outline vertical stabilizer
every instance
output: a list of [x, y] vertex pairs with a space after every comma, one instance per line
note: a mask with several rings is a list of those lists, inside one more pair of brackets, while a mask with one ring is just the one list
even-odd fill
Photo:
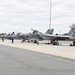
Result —
[[54, 30], [55, 29], [48, 29], [46, 32], [46, 34], [53, 34]]
[[71, 36], [75, 37], [75, 24], [74, 24], [70, 27], [71, 29], [68, 34], [70, 36]]

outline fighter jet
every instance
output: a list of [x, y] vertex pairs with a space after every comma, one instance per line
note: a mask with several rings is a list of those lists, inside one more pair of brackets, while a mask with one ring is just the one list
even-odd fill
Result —
[[16, 39], [17, 38], [14, 32], [7, 34], [0, 36], [0, 37], [4, 43], [4, 39], [8, 39], [12, 41], [12, 43], [14, 43], [14, 39]]
[[[51, 43], [54, 45], [59, 45], [59, 43], [54, 41], [58, 40], [56, 41], [61, 40], [75, 40], [75, 26], [72, 26], [71, 29], [67, 35], [57, 35], [49, 34], [45, 34], [38, 32], [33, 33], [38, 37], [36, 38], [37, 40], [35, 41], [40, 40], [40, 41], [43, 40], [51, 40]], [[38, 42], [37, 41], [37, 43], [38, 43]]]
[[[26, 40], [28, 40], [28, 42], [31, 41], [37, 42], [36, 41], [39, 37], [35, 34], [39, 32], [40, 31], [35, 30], [33, 30], [32, 29], [33, 33], [22, 34], [18, 34], [17, 37], [21, 39], [23, 39], [22, 42], [22, 43]], [[53, 34], [54, 29], [53, 31], [53, 29], [50, 29], [52, 30], [48, 29], [45, 34]], [[40, 33], [41, 33], [42, 32], [40, 32]]]

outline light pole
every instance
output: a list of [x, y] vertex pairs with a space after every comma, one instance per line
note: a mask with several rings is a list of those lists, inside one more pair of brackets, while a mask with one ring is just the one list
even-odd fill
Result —
[[52, 5], [51, 4], [51, 0], [50, 1], [50, 14], [49, 18], [50, 16], [49, 21], [49, 29], [51, 29], [51, 9]]

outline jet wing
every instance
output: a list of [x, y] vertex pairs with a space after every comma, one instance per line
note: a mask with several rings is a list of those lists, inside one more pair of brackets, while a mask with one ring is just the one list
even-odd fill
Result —
[[51, 39], [49, 40], [65, 40], [70, 39], [70, 36], [62, 35], [53, 35], [49, 34], [45, 34], [42, 36], [49, 38]]

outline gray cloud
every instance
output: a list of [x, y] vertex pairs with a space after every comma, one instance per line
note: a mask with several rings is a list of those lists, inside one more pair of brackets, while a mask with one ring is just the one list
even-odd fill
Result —
[[[24, 30], [28, 29], [29, 32], [31, 27], [32, 27], [40, 30], [44, 32], [49, 26], [50, 9], [50, 1], [48, 0], [0, 0], [0, 26], [1, 30], [0, 31], [7, 31], [7, 30], [11, 31], [15, 30], [14, 31], [18, 30], [19, 32], [19, 30], [22, 31], [27, 32]], [[75, 11], [74, 7], [75, 5], [75, 1], [73, 0], [52, 0], [52, 26], [55, 30], [55, 32], [59, 32], [59, 29], [63, 28], [61, 27], [66, 27], [67, 25], [67, 29], [64, 28], [64, 31], [68, 30], [69, 27], [68, 26], [72, 24], [74, 22], [75, 18]], [[4, 30], [1, 29], [5, 28], [4, 29]], [[18, 29], [17, 28], [18, 26]]]

